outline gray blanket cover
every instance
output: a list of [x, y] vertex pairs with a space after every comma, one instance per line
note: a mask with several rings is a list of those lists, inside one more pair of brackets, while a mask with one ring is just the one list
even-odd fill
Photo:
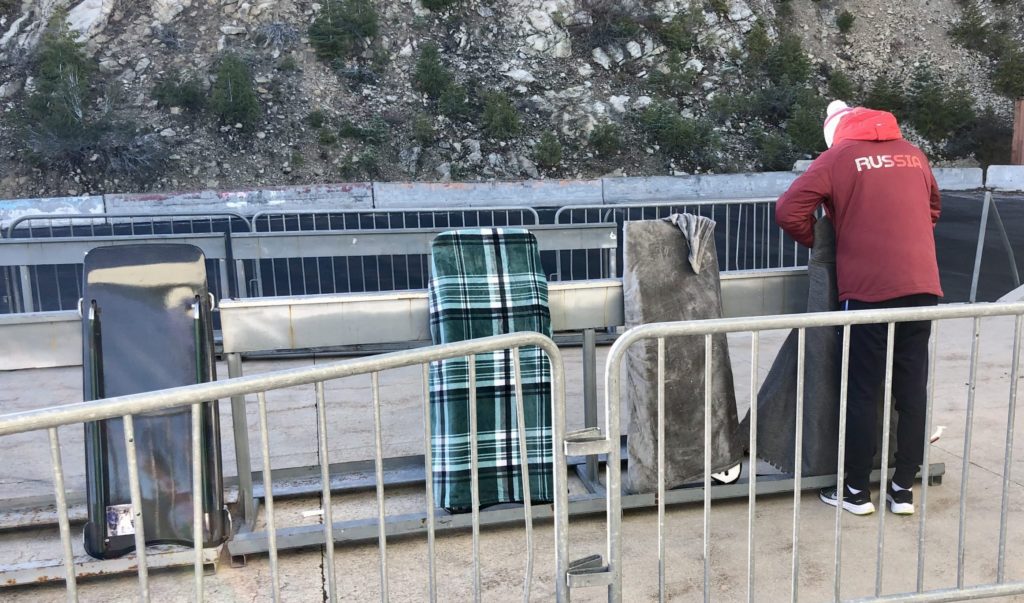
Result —
[[[626, 327], [655, 322], [721, 318], [722, 309], [717, 256], [713, 237], [703, 237], [701, 272], [695, 272], [688, 260], [690, 245], [680, 226], [666, 220], [627, 222], [624, 227], [624, 264], [623, 287]], [[672, 488], [702, 478], [704, 462], [704, 337], [666, 338], [665, 431], [666, 488]], [[638, 493], [655, 492], [657, 487], [657, 341], [635, 343], [627, 353], [625, 394], [629, 413], [627, 490]], [[744, 445], [740, 437], [734, 386], [727, 341], [723, 334], [713, 337], [711, 444], [713, 473], [731, 467], [743, 459]], [[709, 221], [705, 228], [713, 228], [714, 223]]]
[[[804, 415], [803, 424], [802, 476], [834, 475], [837, 467], [839, 388], [841, 362], [840, 349], [841, 327], [807, 328], [805, 335]], [[783, 343], [758, 394], [758, 417], [757, 456], [785, 473], [795, 473], [796, 378], [798, 346], [798, 333], [794, 329]], [[809, 282], [807, 312], [837, 311], [839, 307], [835, 265], [835, 235], [830, 221], [824, 217], [815, 224], [815, 240], [808, 266]], [[749, 411], [742, 424], [742, 437], [749, 438]], [[880, 451], [876, 456], [876, 467], [880, 465]], [[878, 418], [882, 417], [880, 396]], [[895, 435], [895, 419], [891, 431]], [[877, 433], [880, 441], [881, 431], [880, 426]]]

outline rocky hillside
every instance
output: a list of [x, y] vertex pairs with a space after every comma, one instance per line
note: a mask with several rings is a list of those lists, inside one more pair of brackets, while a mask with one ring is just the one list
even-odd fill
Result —
[[909, 137], [923, 145], [937, 163], [999, 163], [1008, 154], [1011, 98], [1024, 95], [1024, 2], [1001, 0], [479, 0], [0, 0], [0, 198], [109, 192], [233, 188], [361, 180], [463, 180], [665, 174], [783, 169], [823, 149], [820, 126], [825, 104], [836, 96], [896, 111]]

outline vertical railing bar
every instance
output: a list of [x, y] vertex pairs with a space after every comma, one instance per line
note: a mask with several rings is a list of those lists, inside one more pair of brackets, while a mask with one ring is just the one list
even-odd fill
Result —
[[778, 230], [779, 237], [778, 240], [778, 266], [776, 267], [782, 268], [784, 265], [784, 243], [783, 232], [780, 226]]
[[657, 372], [657, 500], [658, 525], [657, 530], [658, 552], [658, 601], [665, 602], [665, 537], [664, 533], [665, 523], [665, 446], [664, 442], [665, 436], [665, 339], [662, 337], [657, 340], [658, 349]]
[[278, 553], [276, 541], [276, 526], [274, 517], [273, 485], [269, 441], [269, 433], [265, 392], [258, 392], [257, 395], [263, 465], [262, 479], [264, 491], [264, 501], [266, 517], [266, 525], [268, 541], [268, 553], [270, 562], [272, 599], [275, 603], [281, 600], [280, 593], [278, 567]]
[[730, 212], [731, 205], [726, 205], [725, 249], [725, 258], [726, 260], [724, 270], [729, 272], [730, 242], [730, 234], [731, 226], [730, 218], [731, 210]]
[[51, 427], [48, 431], [52, 467], [53, 471], [56, 508], [63, 552], [67, 602], [74, 603], [78, 601], [77, 590], [77, 580], [71, 538], [63, 470], [59, 440], [57, 428]]
[[757, 204], [750, 204], [750, 209], [752, 216], [752, 227], [750, 232], [751, 236], [751, 260], [750, 269], [758, 270], [758, 238], [760, 230], [760, 224], [759, 220], [760, 216], [759, 208]]
[[330, 257], [331, 291], [333, 293], [339, 293], [337, 286], [336, 269], [336, 257]]
[[327, 429], [325, 386], [323, 381], [318, 381], [315, 385], [316, 402], [317, 406], [320, 474], [321, 479], [322, 517], [324, 528], [324, 551], [327, 583], [326, 587], [328, 600], [332, 603], [336, 600], [335, 551], [335, 544], [333, 536], [333, 515], [331, 490], [330, 462]]
[[195, 601], [200, 603], [204, 600], [203, 585], [203, 574], [204, 570], [203, 557], [204, 525], [203, 464], [201, 404], [192, 404], [191, 411], [192, 479], [193, 532]]
[[711, 426], [712, 378], [712, 334], [705, 334], [705, 341], [704, 436], [704, 489], [703, 526], [703, 566], [704, 578], [703, 591], [705, 603], [710, 603], [710, 546], [711, 476], [712, 461], [710, 452], [711, 448]]
[[791, 601], [796, 602], [799, 598], [799, 576], [800, 560], [799, 553], [802, 468], [802, 450], [803, 428], [806, 337], [806, 329], [800, 328], [798, 332], [798, 345], [796, 391], [796, 407], [794, 453], [794, 474], [793, 525], [792, 532], [793, 544], [791, 574]]
[[882, 590], [884, 554], [884, 535], [885, 528], [887, 484], [889, 465], [889, 437], [891, 421], [891, 411], [894, 355], [895, 323], [889, 322], [887, 330], [886, 359], [886, 369], [884, 381], [881, 471], [880, 504], [882, 508], [879, 514], [879, 527], [876, 564], [875, 596], [880, 598]]
[[751, 367], [749, 425], [750, 432], [749, 443], [748, 512], [747, 579], [748, 603], [753, 603], [754, 599], [755, 576], [754, 531], [756, 504], [757, 464], [757, 414], [758, 398], [757, 393], [759, 362], [759, 347], [760, 331], [752, 331], [751, 336]]
[[527, 438], [525, 411], [522, 388], [520, 349], [518, 347], [512, 349], [514, 371], [516, 407], [517, 433], [519, 440], [519, 451], [526, 535], [527, 558], [523, 597], [524, 603], [529, 603], [534, 564], [532, 506], [529, 470], [529, 454]]
[[833, 593], [835, 603], [841, 601], [842, 526], [843, 501], [845, 490], [845, 465], [848, 395], [850, 341], [851, 325], [844, 325], [842, 333], [841, 352], [841, 373], [839, 399], [839, 423], [837, 465], [837, 503], [835, 513], [835, 563]]
[[381, 601], [385, 603], [389, 600], [389, 590], [385, 503], [384, 498], [383, 451], [379, 387], [379, 372], [373, 372], [371, 376], [371, 384], [374, 421], [375, 453], [374, 463], [375, 467], [376, 496], [378, 527], [378, 544], [380, 560]]
[[427, 515], [427, 541], [428, 563], [428, 594], [430, 603], [436, 603], [435, 537], [435, 514], [433, 480], [432, 430], [431, 424], [430, 405], [429, 364], [423, 364], [422, 368], [424, 436], [424, 461]]
[[135, 443], [134, 423], [132, 415], [125, 415], [123, 419], [123, 426], [129, 477], [129, 483], [134, 529], [134, 534], [139, 582], [140, 598], [144, 602], [149, 600], [148, 573], [144, 523], [142, 509], [142, 499], [137, 460], [137, 451]]
[[938, 322], [933, 320], [931, 326], [930, 360], [928, 390], [926, 403], [925, 432], [922, 461], [921, 515], [919, 523], [917, 572], [916, 589], [918, 593], [924, 592], [925, 536], [926, 532], [927, 498], [929, 485], [930, 467], [930, 436], [934, 403], [935, 381], [935, 372], [937, 360]]
[[966, 525], [967, 499], [967, 488], [969, 476], [976, 385], [980, 332], [980, 317], [975, 317], [973, 323], [973, 334], [967, 407], [966, 412], [963, 460], [959, 512], [957, 559], [957, 589], [963, 588], [965, 567]]
[[1008, 511], [1010, 478], [1012, 465], [1015, 424], [1015, 415], [1017, 398], [1022, 329], [1022, 315], [1016, 315], [1015, 324], [1010, 383], [1006, 443], [1004, 455], [1003, 482], [1000, 516], [999, 549], [997, 567], [997, 581], [1000, 585], [1005, 582], [1006, 526]]
[[480, 603], [481, 597], [480, 561], [479, 536], [480, 529], [479, 520], [479, 496], [478, 487], [479, 477], [477, 436], [478, 437], [477, 421], [476, 366], [475, 355], [469, 355], [468, 359], [469, 397], [470, 446], [472, 535], [473, 571], [473, 581], [474, 603]]

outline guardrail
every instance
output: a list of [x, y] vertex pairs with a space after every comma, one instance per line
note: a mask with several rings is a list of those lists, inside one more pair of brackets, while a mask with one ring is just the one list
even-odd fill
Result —
[[12, 220], [7, 230], [7, 239], [20, 238], [88, 237], [103, 236], [153, 236], [167, 234], [193, 234], [247, 231], [251, 229], [250, 221], [239, 213], [222, 211], [197, 214], [164, 212], [160, 213], [88, 214], [28, 214]]
[[[926, 433], [930, 433], [934, 398], [934, 380], [939, 321], [955, 319], [974, 319], [967, 397], [957, 545], [956, 589], [924, 591], [924, 534], [928, 510], [928, 479], [922, 480], [917, 551], [917, 591], [892, 599], [904, 601], [950, 601], [1024, 594], [1024, 582], [1006, 582], [1005, 565], [1007, 515], [1024, 308], [1024, 303], [955, 305], [925, 308], [818, 313], [801, 315], [712, 320], [641, 325], [626, 332], [613, 344], [607, 359], [605, 377], [605, 433], [593, 429], [579, 437], [568, 433], [566, 455], [608, 455], [605, 470], [608, 539], [604, 566], [591, 566], [568, 574], [570, 587], [607, 586], [609, 602], [622, 600], [622, 508], [620, 430], [620, 377], [628, 349], [642, 341], [658, 342], [658, 453], [657, 486], [659, 573], [659, 599], [666, 597], [665, 582], [665, 505], [679, 491], [665, 492], [664, 437], [665, 430], [664, 391], [665, 340], [684, 336], [704, 338], [704, 376], [703, 575], [704, 601], [709, 600], [711, 583], [710, 515], [712, 497], [710, 408], [712, 401], [712, 335], [749, 333], [751, 337], [751, 366], [757, 367], [760, 332], [781, 329], [797, 329], [798, 339], [792, 539], [791, 600], [799, 600], [801, 497], [802, 489], [838, 484], [840, 491], [843, 487], [850, 325], [881, 323], [889, 325], [886, 371], [886, 402], [890, 402], [894, 352], [893, 343], [894, 324], [912, 321], [931, 321], [930, 379], [926, 412]], [[980, 337], [981, 317], [1015, 317], [999, 523], [997, 582], [967, 588], [964, 580], [967, 504], [967, 492], [971, 463], [971, 448]], [[843, 328], [837, 478], [807, 478], [802, 475], [802, 460], [804, 339], [807, 328]], [[747, 560], [747, 601], [754, 601], [755, 589], [753, 549], [758, 487], [757, 476], [752, 474], [748, 483]], [[842, 552], [842, 505], [836, 507], [834, 535], [834, 600], [841, 600]], [[886, 511], [879, 513], [878, 552], [876, 557], [874, 597], [863, 600], [881, 599]], [[886, 404], [883, 419], [881, 480], [887, 475], [891, 404]], [[757, 453], [757, 403], [752, 403], [749, 450], [753, 458]], [[759, 382], [758, 370], [751, 368], [750, 399], [756, 400]], [[922, 467], [929, 467], [929, 442], [925, 438]]]
[[[622, 580], [622, 509], [655, 506], [658, 514], [659, 595], [666, 595], [664, 577], [669, 570], [664, 552], [670, 536], [664, 522], [666, 505], [703, 501], [704, 598], [709, 597], [711, 564], [709, 539], [712, 501], [724, 498], [747, 498], [748, 601], [755, 600], [753, 549], [758, 496], [788, 492], [793, 495], [792, 601], [801, 598], [795, 578], [800, 570], [801, 490], [837, 483], [836, 476], [802, 476], [799, 453], [792, 479], [760, 480], [756, 474], [737, 484], [712, 487], [706, 454], [702, 487], [666, 491], [664, 466], [659, 463], [657, 495], [623, 493], [620, 488], [619, 375], [627, 349], [643, 341], [659, 341], [659, 379], [664, 379], [664, 341], [676, 337], [703, 337], [706, 375], [712, 370], [709, 348], [712, 334], [751, 333], [751, 367], [757, 366], [761, 331], [797, 329], [802, 341], [805, 329], [840, 326], [848, 337], [851, 324], [895, 323], [930, 320], [934, 326], [952, 319], [973, 319], [961, 479], [955, 588], [924, 591], [924, 532], [928, 516], [928, 481], [923, 479], [920, 495], [916, 593], [885, 595], [882, 591], [883, 560], [880, 552], [875, 562], [875, 596], [861, 600], [948, 601], [1024, 594], [1024, 582], [1009, 582], [1006, 571], [1007, 527], [1017, 388], [1024, 314], [1024, 303], [957, 305], [929, 308], [726, 319], [645, 325], [627, 331], [611, 349], [606, 366], [604, 433], [593, 426], [579, 432], [565, 434], [564, 367], [554, 342], [536, 333], [523, 333], [406, 351], [136, 395], [51, 408], [0, 417], [0, 436], [46, 430], [50, 441], [55, 495], [70, 598], [75, 596], [75, 568], [70, 547], [71, 535], [57, 427], [92, 420], [125, 417], [129, 450], [131, 415], [230, 397], [252, 405], [246, 396], [255, 394], [267, 528], [265, 532], [243, 532], [233, 541], [245, 555], [267, 550], [271, 567], [271, 594], [278, 594], [277, 554], [280, 549], [375, 537], [380, 551], [379, 569], [382, 593], [387, 597], [389, 536], [426, 531], [429, 552], [424, 587], [432, 601], [437, 587], [434, 567], [433, 534], [448, 529], [471, 529], [474, 547], [473, 563], [464, 576], [478, 596], [480, 587], [478, 543], [481, 526], [525, 523], [528, 541], [533, 542], [531, 518], [553, 517], [555, 524], [555, 593], [558, 601], [568, 600], [572, 590], [596, 586], [607, 587], [609, 600], [620, 601]], [[554, 506], [474, 512], [437, 521], [430, 506], [419, 515], [391, 517], [384, 514], [384, 470], [388, 466], [382, 452], [380, 372], [400, 367], [424, 366], [431, 361], [536, 345], [552, 360], [556, 497]], [[965, 572], [969, 480], [971, 467], [971, 442], [980, 350], [980, 319], [988, 317], [1014, 317], [1009, 403], [1005, 437], [998, 542], [992, 541], [997, 552], [996, 577], [990, 584], [966, 585]], [[275, 485], [270, 460], [267, 390], [314, 384], [319, 443], [318, 482], [324, 525], [283, 528], [275, 522], [274, 510]], [[376, 488], [376, 518], [355, 523], [335, 520], [331, 513], [332, 485], [325, 382], [350, 376], [371, 374], [371, 394], [365, 398], [374, 414], [374, 455], [369, 485]], [[608, 513], [608, 543], [605, 555], [572, 562], [569, 557], [570, 515]], [[574, 464], [582, 475], [582, 465], [570, 458], [606, 456], [604, 487], [569, 498], [566, 479]], [[834, 599], [841, 600], [843, 515], [836, 509]], [[209, 562], [209, 552], [194, 550], [194, 575], [198, 597], [202, 599], [202, 565]], [[333, 545], [324, 549], [328, 595], [335, 596]], [[429, 428], [424, 429], [423, 473], [430, 476]], [[141, 555], [137, 568], [141, 589], [147, 590], [147, 555]], [[533, 546], [525, 547], [524, 593], [527, 597]], [[756, 404], [751, 419], [750, 455], [757, 456]], [[796, 450], [800, 450], [802, 406], [797, 398]], [[752, 369], [749, 387], [752, 399], [758, 390], [759, 372]], [[930, 373], [934, 376], [939, 334], [932, 341]], [[839, 487], [845, 442], [841, 422], [839, 441]], [[879, 551], [883, 551], [885, 514], [879, 515]], [[926, 410], [930, 427], [934, 401], [934, 381]], [[421, 409], [429, 417], [429, 397], [424, 389]], [[890, 426], [888, 411], [883, 421], [883, 444]], [[888, 456], [883, 449], [881, 477], [886, 476]], [[845, 385], [848, 347], [844, 347], [843, 381]], [[845, 394], [840, 396], [840, 417], [845, 417]], [[664, 433], [664, 411], [659, 412], [659, 432]], [[887, 362], [891, 369], [893, 347], [890, 339]], [[928, 467], [930, 453], [925, 445], [923, 466]], [[422, 483], [431, 502], [430, 479]], [[705, 417], [711, 395], [704, 390]], [[705, 421], [705, 451], [711, 433]]]
[[[239, 289], [248, 297], [357, 292], [374, 292], [424, 288], [429, 278], [430, 243], [444, 228], [390, 230], [251, 233], [232, 236], [231, 242]], [[541, 225], [528, 227], [537, 238], [542, 257], [555, 280], [575, 280], [606, 276], [612, 252], [618, 247], [614, 225], [591, 224], [577, 226]], [[593, 268], [588, 260], [581, 264], [571, 264], [569, 275], [560, 275], [561, 265], [556, 257], [553, 267], [550, 258], [575, 250], [586, 250], [597, 256]]]
[[[516, 333], [309, 367], [44, 409], [0, 417], [0, 436], [45, 430], [48, 434], [58, 521], [63, 551], [63, 569], [68, 599], [77, 602], [77, 580], [60, 447], [57, 428], [92, 421], [120, 418], [124, 423], [136, 533], [136, 561], [141, 599], [149, 600], [148, 570], [132, 417], [136, 415], [191, 405], [192, 413], [193, 491], [199, 491], [201, 432], [199, 425], [200, 404], [209, 400], [256, 395], [261, 448], [266, 531], [271, 574], [270, 597], [280, 601], [277, 538], [279, 528], [275, 518], [266, 392], [301, 385], [315, 386], [322, 490], [321, 509], [324, 521], [314, 540], [326, 545], [324, 570], [329, 601], [337, 600], [334, 554], [335, 530], [342, 531], [346, 525], [334, 522], [329, 467], [329, 442], [325, 381], [360, 375], [372, 376], [371, 408], [374, 415], [376, 506], [376, 532], [380, 553], [379, 570], [382, 600], [388, 600], [388, 538], [384, 492], [380, 386], [379, 373], [403, 367], [422, 366], [424, 470], [429, 476], [432, 469], [430, 403], [427, 366], [432, 362], [452, 358], [468, 357], [471, 460], [470, 465], [474, 495], [469, 521], [447, 522], [444, 529], [471, 527], [473, 559], [471, 578], [476, 601], [480, 599], [481, 583], [479, 544], [481, 511], [475, 494], [479, 464], [476, 452], [475, 387], [475, 355], [511, 349], [517, 385], [519, 381], [519, 349], [526, 347], [539, 347], [551, 362], [552, 428], [556, 511], [567, 503], [565, 456], [561, 446], [565, 430], [564, 368], [559, 350], [552, 340], [538, 333]], [[415, 520], [426, 526], [428, 551], [427, 592], [430, 601], [437, 600], [434, 538], [436, 526], [432, 480], [426, 479], [426, 511]], [[521, 473], [525, 498], [521, 516], [526, 533], [523, 599], [528, 602], [533, 571], [533, 516], [529, 493], [529, 463], [522, 463]], [[526, 425], [521, 387], [515, 387], [519, 458], [527, 458]], [[200, 537], [194, 547], [195, 600], [203, 601], [203, 567], [206, 559]], [[556, 520], [556, 576], [564, 574], [566, 523]], [[193, 533], [203, 533], [202, 505], [194, 505]], [[555, 579], [558, 601], [567, 601], [565, 582]]]
[[[721, 271], [748, 270], [805, 266], [809, 258], [809, 250], [800, 246], [775, 224], [774, 214], [776, 197], [703, 200], [673, 200], [621, 203], [613, 205], [578, 205], [559, 208], [553, 217], [556, 224], [616, 223], [621, 238], [623, 222], [664, 218], [676, 213], [690, 213], [710, 218], [716, 222], [715, 237]], [[618, 265], [622, 265], [620, 250]]]
[[314, 210], [260, 211], [251, 216], [252, 232], [358, 230], [388, 230], [418, 228], [467, 228], [505, 226], [527, 226], [541, 224], [537, 209], [518, 206], [477, 208], [454, 208], [364, 209], [341, 210], [335, 211]]
[[147, 244], [182, 243], [198, 246], [206, 256], [210, 290], [218, 299], [226, 296], [229, 290], [228, 265], [229, 252], [224, 234], [183, 234], [148, 236], [107, 236], [67, 238], [63, 237], [31, 239], [26, 238], [0, 239], [0, 267], [6, 268], [8, 273], [13, 272], [16, 282], [9, 277], [5, 279], [5, 289], [15, 312], [24, 312], [68, 310], [76, 308], [82, 291], [82, 264], [87, 251], [100, 247]]

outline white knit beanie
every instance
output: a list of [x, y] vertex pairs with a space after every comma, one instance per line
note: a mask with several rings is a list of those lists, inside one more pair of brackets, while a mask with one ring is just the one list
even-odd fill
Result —
[[827, 108], [827, 116], [825, 120], [823, 128], [824, 138], [828, 148], [832, 147], [836, 130], [843, 116], [852, 110], [846, 103], [840, 100], [835, 100], [830, 103]]

